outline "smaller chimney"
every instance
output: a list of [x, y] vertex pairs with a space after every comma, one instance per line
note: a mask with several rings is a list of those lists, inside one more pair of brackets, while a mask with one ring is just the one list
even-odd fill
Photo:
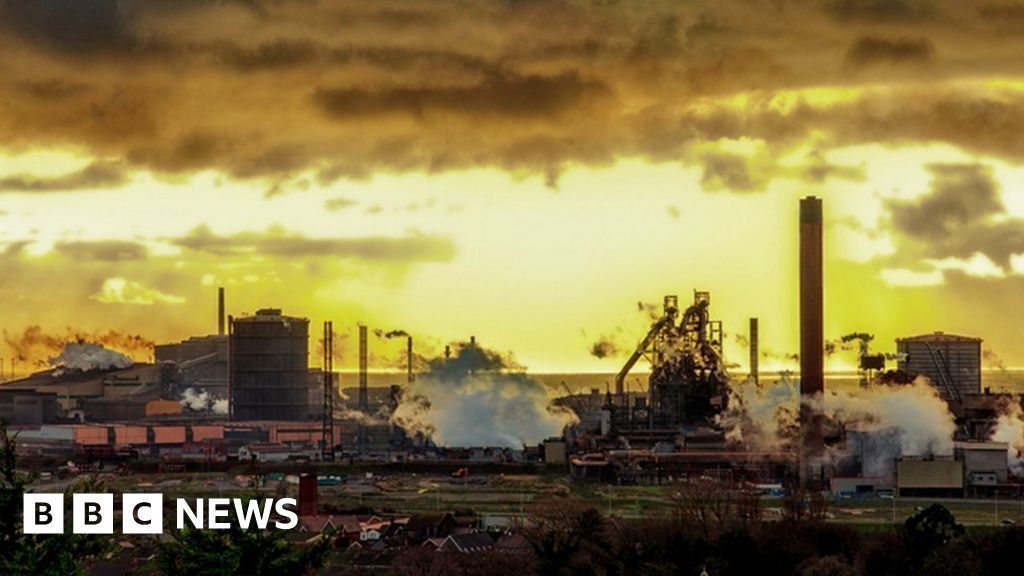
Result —
[[313, 516], [317, 514], [318, 508], [318, 491], [317, 478], [316, 474], [310, 473], [302, 473], [299, 479], [299, 516]]
[[411, 335], [407, 337], [407, 382], [411, 384], [414, 380], [413, 369], [413, 339]]
[[225, 291], [224, 287], [218, 287], [218, 335], [222, 336], [225, 335]]
[[749, 365], [751, 381], [756, 385], [759, 380], [759, 327], [757, 318], [750, 318], [749, 323]]

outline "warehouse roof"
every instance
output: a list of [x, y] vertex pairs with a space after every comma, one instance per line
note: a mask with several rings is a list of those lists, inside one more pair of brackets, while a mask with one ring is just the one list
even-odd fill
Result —
[[961, 450], [987, 450], [1005, 452], [1009, 449], [1009, 444], [1005, 442], [982, 442], [972, 441], [968, 442], [960, 441], [956, 441], [954, 444], [954, 449]]
[[896, 343], [905, 342], [982, 342], [981, 338], [950, 334], [939, 331], [929, 334], [925, 334], [909, 337], [896, 339]]

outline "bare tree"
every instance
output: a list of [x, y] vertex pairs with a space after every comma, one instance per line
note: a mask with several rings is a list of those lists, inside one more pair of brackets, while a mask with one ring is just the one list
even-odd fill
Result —
[[710, 539], [721, 533], [736, 517], [736, 505], [734, 491], [728, 486], [708, 478], [701, 478], [683, 485], [670, 496], [682, 520], [696, 525], [706, 540]]

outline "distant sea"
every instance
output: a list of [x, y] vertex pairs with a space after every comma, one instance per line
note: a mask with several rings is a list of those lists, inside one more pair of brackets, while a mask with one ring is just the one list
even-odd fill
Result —
[[[541, 382], [556, 395], [588, 393], [591, 389], [596, 389], [603, 394], [606, 388], [614, 390], [615, 373], [530, 373], [530, 376]], [[1010, 369], [1006, 370], [984, 370], [982, 376], [983, 386], [991, 389], [992, 392], [1024, 393], [1024, 370]], [[854, 390], [859, 384], [859, 374], [852, 372], [826, 374], [826, 388]], [[385, 388], [394, 384], [403, 385], [407, 379], [404, 373], [387, 373], [371, 372], [368, 376], [368, 386], [372, 388]], [[643, 372], [634, 372], [626, 380], [627, 389], [635, 391], [646, 390], [648, 374]], [[346, 393], [357, 386], [357, 374], [345, 372], [341, 376], [341, 384]], [[781, 374], [776, 372], [763, 372], [760, 376], [760, 382], [770, 382], [781, 378]], [[732, 370], [731, 374], [738, 379], [745, 378], [746, 373]]]
[[[531, 375], [558, 393], [565, 394], [567, 390], [575, 394], [586, 393], [595, 388], [603, 394], [606, 387], [614, 391], [615, 373], [539, 373]], [[984, 370], [982, 374], [982, 386], [989, 389], [994, 393], [1007, 393], [1020, 394], [1024, 393], [1024, 370]], [[826, 373], [826, 389], [830, 388], [851, 390], [857, 388], [860, 382], [860, 375], [854, 372]], [[627, 389], [635, 391], [646, 390], [648, 373], [639, 372], [630, 374], [626, 381]], [[762, 383], [775, 381], [782, 377], [779, 372], [764, 372], [759, 375], [759, 379]], [[746, 372], [731, 371], [733, 378], [742, 379], [746, 377]]]

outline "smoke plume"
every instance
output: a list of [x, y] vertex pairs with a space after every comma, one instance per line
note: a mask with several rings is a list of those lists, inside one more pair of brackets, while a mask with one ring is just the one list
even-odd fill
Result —
[[982, 353], [983, 365], [989, 368], [996, 369], [1004, 373], [1007, 371], [1006, 365], [999, 355], [993, 349], [984, 349]]
[[839, 351], [849, 351], [856, 350], [866, 352], [870, 343], [875, 338], [872, 334], [860, 332], [855, 332], [841, 336], [838, 340], [825, 341], [825, 356], [831, 356]]
[[120, 332], [111, 329], [106, 332], [93, 332], [67, 327], [64, 334], [45, 333], [39, 325], [28, 326], [21, 334], [8, 333], [5, 329], [3, 333], [4, 341], [18, 361], [40, 368], [50, 366], [50, 359], [62, 353], [66, 345], [74, 343], [87, 343], [96, 344], [121, 353], [136, 361], [146, 361], [152, 356], [154, 343], [140, 335]]
[[194, 388], [190, 387], [183, 392], [179, 401], [184, 409], [196, 412], [211, 412], [217, 414], [227, 414], [228, 410], [228, 401], [225, 399], [217, 399], [213, 397], [205, 390], [197, 392]]
[[611, 338], [606, 336], [601, 336], [598, 340], [593, 343], [590, 348], [590, 354], [596, 358], [601, 359], [616, 356], [619, 352], [619, 348]]
[[70, 343], [65, 345], [63, 350], [60, 354], [49, 359], [49, 364], [55, 368], [54, 375], [60, 375], [67, 372], [84, 372], [95, 370], [121, 369], [131, 367], [133, 363], [132, 359], [126, 355], [115, 351], [109, 350], [98, 344], [84, 343]]
[[797, 438], [799, 390], [799, 382], [792, 378], [790, 372], [783, 372], [780, 379], [773, 382], [755, 384], [749, 381], [743, 383], [733, 382], [729, 389], [728, 409], [719, 416], [719, 422], [727, 432], [727, 440], [755, 450], [778, 451], [786, 451], [794, 446], [793, 441]]
[[881, 386], [855, 392], [829, 392], [819, 399], [818, 407], [833, 424], [840, 424], [844, 429], [853, 428], [867, 435], [872, 443], [871, 452], [864, 455], [863, 470], [865, 475], [878, 475], [890, 472], [897, 456], [916, 456], [951, 455], [953, 451], [953, 439], [956, 428], [955, 420], [946, 403], [926, 378], [918, 377], [911, 385]]
[[[906, 455], [952, 455], [955, 426], [954, 417], [933, 386], [924, 378], [918, 378], [911, 385], [877, 386], [866, 390], [846, 391], [830, 391], [810, 401], [813, 407], [824, 415], [831, 429], [856, 430], [864, 436], [872, 449], [864, 453], [863, 470], [865, 475], [876, 475], [891, 471], [895, 458]], [[780, 380], [767, 384], [733, 383], [730, 389], [729, 410], [720, 416], [720, 422], [727, 431], [727, 439], [757, 450], [792, 450], [798, 437], [799, 381], [784, 374]], [[1024, 424], [1019, 419], [1012, 425], [1020, 425], [1016, 437], [1024, 445]], [[832, 451], [838, 457], [844, 449], [840, 446]], [[1013, 434], [1008, 420], [1004, 434]]]
[[564, 427], [577, 420], [570, 411], [553, 405], [547, 387], [530, 377], [508, 358], [476, 345], [461, 345], [451, 357], [431, 360], [427, 371], [405, 389], [401, 402], [392, 416], [392, 422], [411, 432], [419, 432], [431, 437], [440, 446], [485, 446], [519, 448], [561, 433]]
[[990, 438], [994, 442], [1006, 442], [1008, 446], [1008, 466], [1017, 476], [1024, 475], [1024, 459], [1021, 458], [1021, 454], [1024, 449], [1024, 412], [1018, 403], [1014, 402], [1008, 405], [998, 418]]

